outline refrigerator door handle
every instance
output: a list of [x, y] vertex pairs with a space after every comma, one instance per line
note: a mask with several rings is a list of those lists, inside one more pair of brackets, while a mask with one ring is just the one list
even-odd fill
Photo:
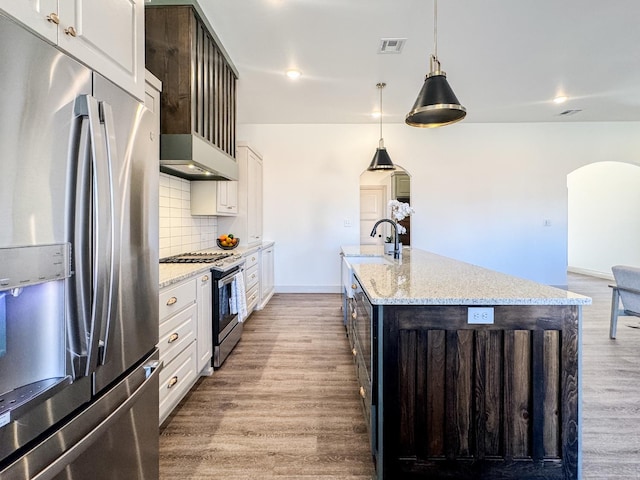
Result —
[[[76, 217], [74, 238], [76, 242], [75, 251], [83, 251], [87, 249], [93, 252], [93, 265], [89, 266], [84, 263], [76, 262], [77, 286], [85, 283], [84, 279], [91, 274], [91, 313], [88, 319], [82, 311], [76, 313], [84, 318], [87, 342], [87, 359], [85, 375], [89, 375], [94, 372], [98, 363], [100, 341], [107, 321], [111, 314], [111, 307], [113, 299], [114, 267], [113, 237], [114, 231], [113, 198], [112, 175], [98, 101], [92, 95], [81, 95], [76, 103], [76, 114], [88, 117], [91, 158], [91, 173], [93, 222], [90, 217], [91, 209], [83, 215]], [[84, 232], [92, 226], [92, 238], [88, 239]], [[88, 246], [81, 242], [91, 242]], [[78, 295], [87, 295], [84, 291]]]
[[32, 477], [32, 480], [52, 480], [70, 464], [79, 457], [82, 453], [88, 449], [124, 415], [131, 410], [132, 406], [138, 401], [139, 397], [145, 393], [147, 389], [153, 386], [155, 378], [158, 377], [162, 368], [162, 362], [153, 361], [148, 364], [141, 367], [146, 371], [146, 378], [134, 392], [107, 417], [85, 436], [36, 475]]
[[115, 320], [119, 287], [120, 241], [120, 237], [116, 220], [114, 181], [113, 169], [117, 162], [117, 149], [114, 119], [111, 106], [105, 102], [100, 102], [101, 120], [104, 124], [106, 153], [106, 158], [108, 169], [108, 184], [111, 216], [110, 220], [111, 256], [111, 262], [109, 270], [109, 306], [108, 315], [104, 319], [100, 336], [100, 345], [98, 362], [102, 366], [106, 361], [106, 356], [109, 345], [109, 340], [113, 337], [116, 324]]

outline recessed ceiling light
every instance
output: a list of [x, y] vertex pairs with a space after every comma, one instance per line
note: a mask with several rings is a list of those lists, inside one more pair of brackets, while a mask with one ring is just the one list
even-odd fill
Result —
[[301, 72], [298, 70], [294, 69], [290, 69], [286, 71], [286, 76], [291, 79], [293, 80], [297, 79], [301, 76]]
[[567, 101], [569, 97], [561, 95], [563, 96], [558, 96], [553, 99], [553, 102], [557, 104], [561, 104]]

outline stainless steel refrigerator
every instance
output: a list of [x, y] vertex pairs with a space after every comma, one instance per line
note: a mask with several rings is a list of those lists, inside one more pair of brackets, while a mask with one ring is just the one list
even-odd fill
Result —
[[142, 104], [117, 87], [0, 13], [0, 477], [4, 479], [157, 479], [158, 471], [158, 164], [153, 155], [157, 148], [151, 113]]

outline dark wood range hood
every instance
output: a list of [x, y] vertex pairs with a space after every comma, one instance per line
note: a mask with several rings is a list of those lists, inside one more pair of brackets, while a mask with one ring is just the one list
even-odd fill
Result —
[[238, 180], [238, 167], [235, 157], [236, 131], [236, 93], [237, 71], [201, 13], [192, 5], [157, 5], [153, 2], [145, 7], [146, 68], [162, 81], [161, 112], [160, 171], [191, 180]]

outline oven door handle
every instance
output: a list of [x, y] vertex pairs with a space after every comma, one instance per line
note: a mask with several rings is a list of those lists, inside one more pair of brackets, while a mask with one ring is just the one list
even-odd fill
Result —
[[236, 274], [244, 272], [242, 268], [241, 268], [228, 275], [218, 280], [217, 281], [218, 288], [225, 286], [233, 282]]

